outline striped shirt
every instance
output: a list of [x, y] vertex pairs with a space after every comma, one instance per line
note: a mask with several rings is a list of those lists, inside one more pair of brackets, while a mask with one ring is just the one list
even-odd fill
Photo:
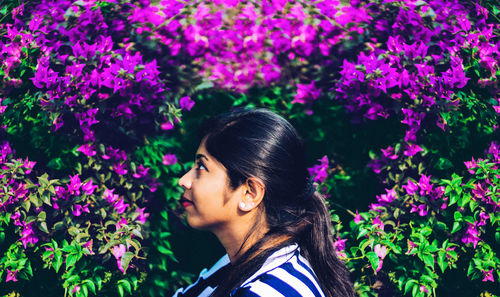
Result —
[[[304, 257], [300, 255], [300, 250], [297, 243], [278, 250], [271, 255], [265, 262], [259, 270], [246, 280], [237, 288], [231, 292], [230, 297], [325, 297], [325, 296], [319, 285], [317, 278], [308, 261]], [[172, 297], [207, 297], [215, 290], [218, 284], [225, 276], [230, 267], [229, 255], [225, 254], [212, 268], [202, 270], [196, 282], [186, 288], [179, 289]]]

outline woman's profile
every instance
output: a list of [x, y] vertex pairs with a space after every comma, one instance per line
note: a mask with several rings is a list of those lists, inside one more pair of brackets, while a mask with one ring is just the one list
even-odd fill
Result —
[[308, 176], [303, 141], [290, 123], [273, 112], [263, 109], [238, 110], [217, 116], [205, 121], [200, 134], [200, 144], [196, 154], [195, 166], [178, 181], [184, 192], [181, 202], [185, 209], [188, 223], [193, 228], [207, 230], [215, 234], [227, 252], [212, 268], [203, 270], [195, 283], [176, 292], [173, 297], [198, 296], [267, 296], [319, 296], [355, 296], [346, 268], [336, 255], [333, 243], [330, 215], [321, 195], [316, 192]]

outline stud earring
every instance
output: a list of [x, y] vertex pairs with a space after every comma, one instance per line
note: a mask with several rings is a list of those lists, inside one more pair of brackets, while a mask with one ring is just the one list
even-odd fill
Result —
[[240, 205], [240, 209], [245, 210], [246, 210], [246, 205], [243, 201], [241, 203], [240, 201], [239, 207]]

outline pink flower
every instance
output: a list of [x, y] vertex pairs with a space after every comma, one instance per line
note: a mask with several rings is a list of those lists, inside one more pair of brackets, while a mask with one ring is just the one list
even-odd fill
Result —
[[138, 166], [135, 173], [133, 175], [134, 178], [140, 178], [146, 176], [149, 170], [149, 168], [145, 168], [142, 164]]
[[474, 248], [476, 248], [478, 242], [480, 241], [479, 234], [475, 225], [468, 223], [468, 228], [465, 234], [462, 238], [462, 242], [466, 244], [471, 243], [473, 243]]
[[92, 179], [89, 180], [89, 181], [82, 185], [82, 189], [86, 195], [92, 195], [97, 187], [98, 187], [97, 185], [93, 185]]
[[413, 250], [413, 249], [417, 248], [417, 245], [413, 242], [411, 240], [407, 240], [408, 248], [408, 252], [407, 250], [406, 254], [410, 254]]
[[78, 174], [73, 175], [75, 176], [70, 176], [70, 183], [68, 186], [67, 185], [69, 194], [76, 195], [80, 195], [81, 180], [80, 179]]
[[21, 236], [20, 240], [21, 240], [25, 249], [26, 249], [28, 243], [35, 244], [37, 241], [38, 243], [38, 238], [36, 237], [32, 227], [33, 222], [24, 226], [22, 233], [21, 231]]
[[424, 285], [420, 285], [419, 290], [420, 288], [421, 293], [422, 292], [428, 293], [428, 290], [426, 286]]
[[72, 293], [79, 292], [80, 292], [81, 289], [79, 285], [75, 285], [73, 289], [72, 288]]
[[163, 158], [162, 163], [165, 165], [173, 165], [177, 163], [178, 162], [177, 158], [175, 154], [169, 154], [171, 153], [164, 155]]
[[293, 99], [292, 103], [299, 103], [304, 104], [309, 101], [310, 102], [316, 100], [319, 96], [321, 92], [320, 89], [317, 89], [314, 84], [314, 81], [311, 81], [311, 83], [307, 85], [303, 84], [297, 84], [297, 93], [294, 99]]
[[13, 281], [13, 282], [17, 282], [19, 280], [16, 277], [16, 276], [18, 272], [18, 270], [13, 270], [7, 269], [7, 273], [6, 282]]
[[113, 206], [118, 214], [122, 214], [126, 209], [129, 205], [124, 203], [124, 199], [122, 198], [116, 202]]
[[119, 259], [125, 254], [126, 250], [126, 246], [123, 244], [118, 245], [114, 246], [112, 252], [115, 257], [117, 260]]
[[342, 257], [347, 257], [346, 253], [344, 252], [345, 248], [345, 242], [348, 240], [346, 239], [340, 239], [334, 242], [334, 246], [336, 251], [337, 256]]
[[92, 156], [96, 155], [96, 151], [94, 150], [94, 146], [91, 144], [86, 144], [81, 146], [76, 150], [81, 152], [85, 155], [88, 156]]
[[127, 221], [126, 219], [122, 217], [118, 223], [116, 225], [116, 230], [120, 230], [118, 229], [122, 228], [122, 226], [127, 226]]
[[378, 228], [381, 228], [379, 229], [384, 230], [384, 225], [382, 221], [381, 221], [379, 216], [377, 216], [373, 221], [373, 226], [378, 226]]
[[493, 272], [493, 268], [488, 271], [482, 270], [484, 277], [482, 281], [485, 282], [489, 281], [494, 282]]
[[389, 189], [384, 189], [386, 190], [386, 194], [378, 195], [376, 196], [378, 201], [381, 203], [386, 204], [393, 202], [396, 198], [396, 191], [393, 189], [387, 190]]
[[195, 103], [193, 100], [191, 100], [189, 96], [184, 96], [186, 97], [182, 97], [179, 102], [181, 109], [184, 110], [190, 111], [191, 110]]
[[374, 246], [374, 251], [380, 259], [384, 259], [387, 254], [387, 248], [385, 246], [378, 244]]
[[95, 254], [92, 249], [93, 239], [92, 239], [88, 241], [83, 245], [83, 247], [88, 249], [91, 255], [94, 255]]
[[136, 221], [142, 224], [144, 224], [146, 221], [147, 217], [149, 217], [149, 213], [144, 213], [145, 207], [143, 208], [138, 208], [135, 213], [138, 214]]
[[356, 209], [356, 214], [354, 220], [355, 223], [358, 224], [363, 221], [363, 219], [361, 215], [359, 214], [357, 210]]
[[413, 144], [408, 144], [408, 145], [407, 149], [402, 153], [407, 156], [413, 156], [419, 152], [423, 151], [423, 150], [419, 145]]
[[385, 149], [381, 149], [383, 156], [389, 159], [394, 160], [398, 158], [398, 156], [399, 155], [395, 154], [395, 149], [390, 146], [389, 146]]
[[161, 124], [161, 129], [164, 130], [170, 130], [174, 129], [174, 125], [169, 121]]
[[113, 165], [113, 170], [119, 175], [124, 175], [128, 173], [128, 169], [127, 171], [126, 166], [124, 163], [117, 163]]
[[418, 185], [410, 180], [411, 179], [408, 179], [407, 184], [402, 186], [405, 190], [408, 195], [414, 195], [418, 190]]

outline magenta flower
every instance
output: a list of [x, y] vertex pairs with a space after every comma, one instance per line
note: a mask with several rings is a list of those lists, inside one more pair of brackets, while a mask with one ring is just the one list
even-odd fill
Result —
[[144, 224], [146, 221], [147, 217], [149, 217], [149, 213], [144, 213], [145, 207], [143, 208], [138, 208], [135, 213], [138, 215], [136, 219], [136, 221], [142, 224]]
[[358, 224], [364, 220], [360, 214], [359, 214], [357, 210], [356, 209], [356, 214], [354, 220], [355, 223]]
[[164, 155], [163, 158], [162, 163], [165, 165], [173, 165], [177, 163], [178, 162], [177, 158], [175, 154], [169, 154], [171, 153]]
[[124, 175], [128, 173], [128, 169], [127, 171], [126, 166], [124, 163], [115, 163], [113, 166], [113, 170], [119, 175]]
[[336, 251], [337, 256], [342, 257], [347, 257], [346, 253], [344, 252], [345, 248], [345, 242], [348, 240], [346, 239], [339, 239], [334, 242], [334, 247]]
[[484, 282], [490, 281], [493, 282], [495, 281], [493, 275], [493, 268], [488, 271], [482, 270], [484, 277], [482, 280]]
[[82, 185], [81, 189], [83, 190], [86, 195], [92, 195], [97, 187], [98, 187], [97, 185], [93, 185], [93, 182], [91, 178], [89, 181]]
[[22, 233], [21, 231], [21, 236], [20, 240], [21, 240], [25, 249], [27, 248], [27, 244], [29, 243], [32, 244], [36, 244], [34, 243], [38, 242], [38, 238], [36, 237], [33, 229], [32, 228], [33, 222], [24, 226]]
[[313, 182], [320, 184], [324, 182], [328, 175], [328, 169], [329, 161], [327, 156], [326, 155], [320, 159], [317, 160], [321, 162], [321, 164], [317, 165], [312, 166], [314, 167], [308, 168], [308, 170], [311, 176], [313, 176]]
[[383, 156], [389, 159], [394, 160], [398, 158], [398, 156], [395, 152], [394, 148], [390, 146], [389, 146], [385, 149], [381, 149]]
[[321, 90], [316, 88], [314, 84], [314, 81], [311, 81], [311, 83], [307, 85], [303, 84], [297, 84], [297, 93], [295, 97], [292, 101], [292, 103], [299, 103], [304, 104], [308, 102], [312, 102], [318, 98], [321, 92]]
[[17, 282], [19, 280], [16, 278], [18, 271], [19, 270], [13, 270], [7, 269], [7, 271], [6, 282], [13, 281], [13, 282]]
[[430, 182], [430, 175], [428, 176], [422, 174], [420, 180], [419, 178], [420, 194], [422, 196], [430, 194], [432, 191], [433, 186], [432, 185]]
[[115, 210], [118, 214], [120, 214], [124, 213], [126, 209], [129, 205], [124, 203], [124, 199], [122, 198], [116, 202], [113, 206]]
[[420, 285], [419, 290], [422, 292], [428, 293], [429, 292], [426, 286], [424, 285]]
[[477, 244], [481, 239], [479, 237], [479, 233], [475, 225], [468, 223], [468, 228], [466, 231], [465, 235], [461, 239], [464, 244], [473, 243], [474, 248], [476, 248]]
[[384, 225], [382, 221], [381, 221], [379, 216], [377, 216], [373, 221], [373, 226], [377, 226], [379, 229], [384, 230]]
[[407, 156], [413, 156], [419, 152], [423, 151], [423, 150], [419, 145], [413, 144], [408, 144], [406, 150], [402, 153]]
[[80, 190], [79, 192], [81, 185], [81, 181], [78, 174], [73, 175], [75, 176], [70, 176], [70, 183], [68, 186], [67, 185], [69, 194], [74, 195], [80, 195]]
[[170, 130], [174, 129], [174, 125], [169, 121], [166, 122], [161, 124], [161, 129], [164, 130]]
[[186, 97], [182, 97], [179, 102], [181, 109], [184, 110], [190, 111], [191, 110], [195, 103], [193, 100], [191, 100], [189, 96], [184, 96]]
[[122, 217], [118, 223], [116, 225], [116, 230], [120, 230], [118, 229], [122, 228], [122, 226], [127, 226], [127, 222], [126, 218]]
[[90, 240], [86, 242], [83, 246], [83, 247], [88, 249], [90, 254], [93, 255], [95, 254], [92, 249], [93, 239], [90, 239]]
[[112, 252], [115, 257], [117, 261], [117, 265], [119, 270], [123, 272], [121, 273], [125, 273], [125, 272], [121, 264], [121, 258], [125, 253], [127, 250], [126, 251], [126, 246], [122, 244], [121, 244], [117, 246], [114, 246]]
[[141, 163], [136, 169], [136, 173], [133, 174], [133, 177], [136, 178], [141, 178], [147, 175], [149, 168], [145, 168]]
[[72, 293], [79, 292], [80, 292], [81, 289], [79, 285], [75, 285], [72, 290]]
[[402, 188], [405, 189], [406, 193], [409, 195], [414, 195], [418, 190], [418, 185], [409, 179], [408, 180], [407, 185], [403, 185]]
[[92, 144], [86, 144], [81, 146], [76, 150], [81, 152], [85, 155], [88, 156], [92, 156], [96, 155], [96, 150], [95, 152], [94, 145]]
[[395, 192], [394, 188], [389, 190], [385, 188], [386, 194], [378, 195], [376, 196], [378, 201], [383, 204], [388, 204], [394, 201], [397, 197], [396, 190]]
[[380, 259], [384, 259], [387, 254], [387, 250], [386, 246], [380, 245], [382, 244], [378, 244], [374, 246], [374, 251]]

